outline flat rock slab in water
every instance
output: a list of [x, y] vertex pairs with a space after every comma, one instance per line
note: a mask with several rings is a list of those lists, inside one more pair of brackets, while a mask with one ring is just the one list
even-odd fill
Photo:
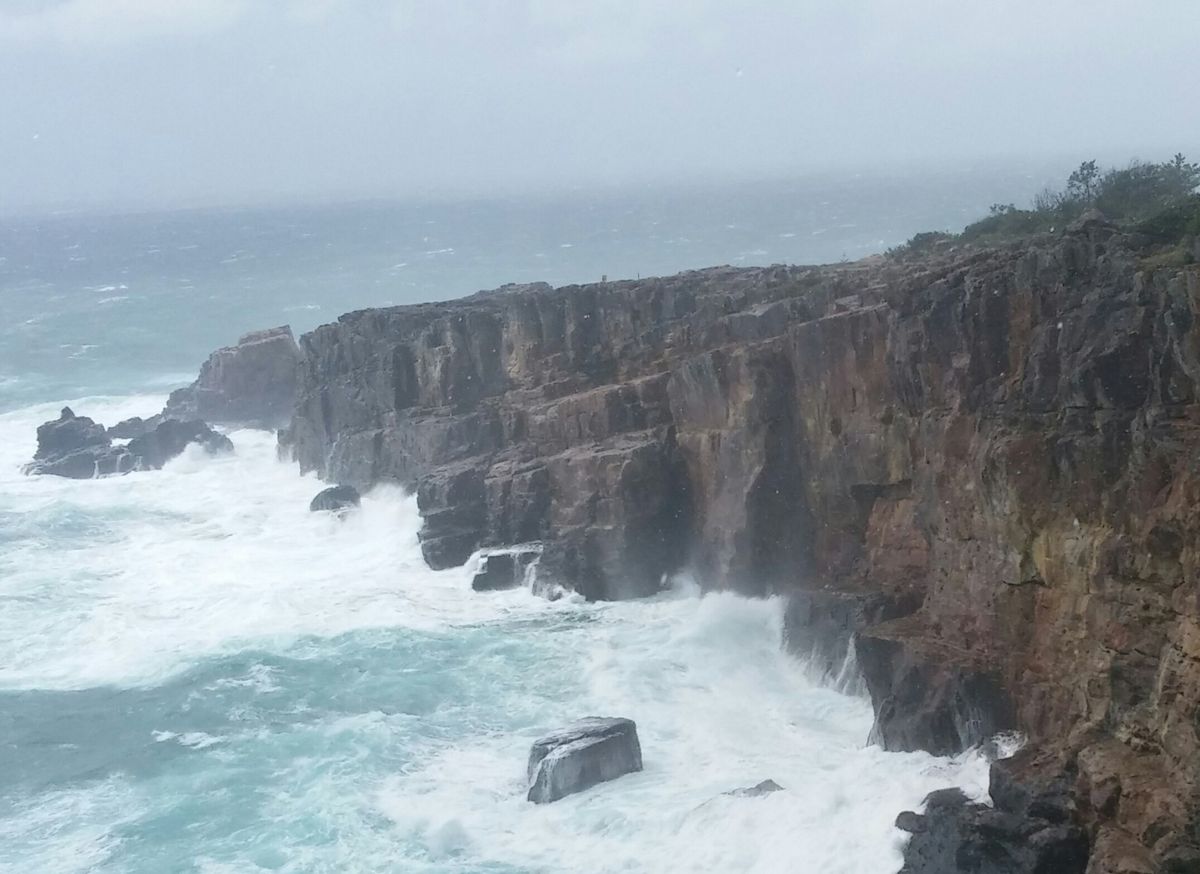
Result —
[[528, 767], [529, 788], [527, 799], [535, 803], [548, 803], [626, 774], [643, 770], [642, 755], [635, 723], [631, 719], [590, 717], [578, 721], [535, 742], [531, 749]]

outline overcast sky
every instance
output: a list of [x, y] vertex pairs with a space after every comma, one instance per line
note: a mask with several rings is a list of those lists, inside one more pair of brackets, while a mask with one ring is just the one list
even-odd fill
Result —
[[1200, 0], [541, 0], [0, 0], [0, 212], [68, 205], [172, 205], [303, 198], [475, 193], [638, 182], [804, 173], [836, 166], [1051, 155], [1156, 158], [1200, 143]]

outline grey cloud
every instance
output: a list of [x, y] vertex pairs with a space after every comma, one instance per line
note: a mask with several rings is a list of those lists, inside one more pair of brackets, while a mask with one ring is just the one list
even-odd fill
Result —
[[72, 204], [166, 205], [302, 197], [345, 197], [503, 191], [643, 181], [802, 173], [833, 165], [873, 167], [904, 162], [1063, 154], [1115, 160], [1200, 148], [1200, 113], [1194, 112], [1200, 62], [1194, 46], [1200, 15], [1196, 0], [1158, 0], [1153, 4], [1051, 0], [1004, 0], [1000, 2], [773, 0], [671, 2], [667, 0], [521, 0], [450, 3], [391, 0], [85, 0], [0, 2], [0, 212]]

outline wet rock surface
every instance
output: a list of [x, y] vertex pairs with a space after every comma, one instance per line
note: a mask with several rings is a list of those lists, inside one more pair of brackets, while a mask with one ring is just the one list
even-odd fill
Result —
[[515, 549], [500, 552], [486, 553], [480, 558], [479, 568], [472, 580], [472, 589], [476, 591], [490, 591], [514, 588], [524, 584], [528, 569], [541, 558], [541, 549]]
[[641, 750], [635, 723], [625, 718], [588, 717], [535, 741], [531, 749], [527, 770], [529, 785], [527, 800], [536, 803], [549, 803], [632, 772], [641, 771], [643, 766]]
[[1078, 813], [1068, 784], [1062, 776], [1037, 787], [1022, 783], [1005, 762], [994, 763], [992, 776], [994, 807], [972, 802], [958, 789], [939, 790], [925, 798], [923, 815], [906, 810], [897, 817], [896, 827], [911, 834], [904, 851], [904, 874], [1086, 874], [1090, 848], [1088, 835], [1078, 822]]
[[335, 485], [327, 488], [318, 493], [310, 503], [309, 508], [310, 512], [324, 512], [343, 513], [361, 505], [361, 496], [358, 490], [352, 486], [344, 485]]
[[304, 336], [295, 416], [285, 439], [303, 469], [358, 486], [395, 481], [417, 490], [425, 558], [436, 567], [460, 565], [479, 549], [535, 540], [545, 544], [539, 573], [595, 599], [654, 593], [665, 575], [686, 566], [705, 589], [813, 594], [789, 622], [789, 647], [816, 653], [829, 667], [845, 660], [851, 641], [877, 711], [876, 736], [888, 748], [955, 751], [999, 728], [1019, 728], [1031, 744], [1078, 774], [1081, 824], [1091, 837], [1092, 874], [1185, 866], [1200, 830], [1200, 596], [1192, 583], [1200, 573], [1200, 272], [1194, 267], [1148, 267], [1138, 240], [1105, 223], [1091, 222], [1062, 233], [989, 249], [951, 249], [900, 262], [882, 258], [826, 267], [718, 268], [656, 279], [565, 287], [518, 286], [453, 302], [355, 312]]
[[158, 420], [153, 429], [144, 424], [134, 428], [141, 433], [124, 445], [114, 445], [108, 429], [85, 416], [78, 416], [69, 408], [63, 408], [58, 419], [45, 423], [38, 428], [38, 448], [32, 462], [26, 466], [25, 473], [83, 479], [127, 473], [136, 470], [156, 470], [180, 454], [192, 443], [197, 443], [213, 454], [233, 451], [233, 445], [229, 438], [213, 430], [203, 422], [196, 421]]

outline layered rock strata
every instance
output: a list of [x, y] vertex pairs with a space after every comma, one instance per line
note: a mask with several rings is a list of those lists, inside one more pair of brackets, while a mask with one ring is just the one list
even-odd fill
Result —
[[854, 653], [877, 709], [876, 738], [888, 748], [954, 751], [1002, 728], [1024, 731], [1047, 779], [1069, 779], [1094, 873], [1155, 871], [1200, 856], [1200, 612], [1195, 581], [1200, 559], [1200, 404], [1200, 272], [1195, 268], [1143, 269], [1140, 243], [1101, 221], [1069, 233], [994, 249], [823, 267], [720, 268], [659, 279], [566, 287], [521, 286], [447, 303], [354, 312], [303, 337], [297, 408], [284, 440], [304, 469], [359, 486], [394, 480], [415, 488], [424, 522], [421, 545], [431, 566], [460, 565], [478, 548], [537, 541], [545, 545], [539, 571], [596, 599], [654, 592], [665, 575], [686, 567], [708, 588], [797, 593], [788, 628], [792, 646], [836, 666]]

